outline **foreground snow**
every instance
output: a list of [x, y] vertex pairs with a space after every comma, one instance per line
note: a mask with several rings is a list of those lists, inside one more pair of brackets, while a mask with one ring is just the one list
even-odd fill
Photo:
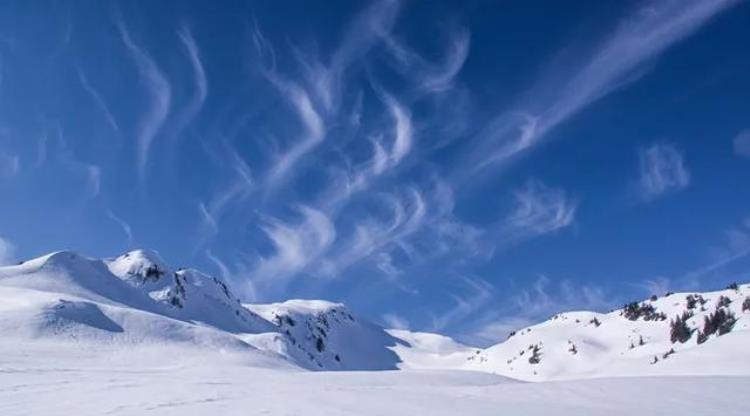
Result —
[[79, 415], [244, 415], [509, 415], [608, 415], [656, 414], [748, 415], [750, 406], [743, 398], [750, 389], [750, 377], [664, 377], [607, 379], [536, 383], [525, 383], [490, 374], [464, 371], [439, 371], [319, 372], [263, 367], [231, 352], [218, 352], [210, 358], [188, 348], [162, 347], [139, 348], [135, 350], [74, 348], [54, 343], [36, 343], [25, 346], [0, 341], [0, 414], [5, 416], [74, 414]]

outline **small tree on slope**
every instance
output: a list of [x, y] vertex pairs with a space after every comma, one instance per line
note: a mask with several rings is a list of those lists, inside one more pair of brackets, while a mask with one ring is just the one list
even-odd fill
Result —
[[683, 343], [687, 341], [691, 336], [692, 332], [687, 323], [687, 319], [689, 319], [691, 315], [686, 311], [681, 316], [677, 316], [674, 320], [670, 321], [670, 339], [672, 343], [678, 342]]

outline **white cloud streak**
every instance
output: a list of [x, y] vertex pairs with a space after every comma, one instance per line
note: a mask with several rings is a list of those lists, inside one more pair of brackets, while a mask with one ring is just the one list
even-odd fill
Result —
[[231, 168], [232, 172], [235, 177], [228, 186], [214, 194], [208, 204], [199, 203], [199, 209], [202, 219], [198, 239], [199, 245], [205, 244], [206, 240], [216, 235], [219, 231], [222, 219], [233, 203], [242, 202], [251, 196], [256, 189], [251, 170], [247, 163], [237, 152], [234, 147], [230, 145], [225, 141], [224, 151], [220, 156], [222, 163]]
[[8, 240], [0, 236], [0, 266], [12, 265], [15, 260], [15, 246]]
[[176, 117], [174, 125], [170, 131], [170, 135], [175, 139], [179, 140], [182, 133], [200, 112], [208, 95], [208, 81], [204, 66], [202, 62], [199, 48], [188, 26], [183, 25], [178, 32], [178, 36], [187, 54], [193, 74], [194, 93], [187, 105], [179, 113]]
[[147, 90], [150, 100], [147, 112], [142, 117], [138, 131], [136, 147], [137, 152], [136, 161], [139, 177], [143, 182], [147, 174], [149, 155], [153, 142], [166, 120], [170, 110], [171, 102], [171, 86], [165, 75], [150, 55], [133, 41], [121, 16], [117, 14], [115, 19], [121, 38], [138, 69], [139, 75]]
[[413, 144], [413, 132], [411, 116], [407, 109], [398, 103], [393, 97], [386, 95], [384, 100], [394, 121], [394, 125], [395, 135], [390, 156], [391, 161], [394, 166], [400, 163], [403, 158], [410, 152]]
[[[487, 158], [488, 147], [481, 147], [474, 156], [483, 161], [477, 168], [504, 161], [537, 143], [544, 135], [588, 106], [644, 74], [643, 65], [655, 59], [671, 46], [695, 32], [713, 17], [739, 1], [736, 0], [665, 0], [650, 2], [633, 16], [623, 21], [609, 38], [581, 65], [575, 65], [576, 72], [567, 82], [563, 82], [560, 90], [552, 94], [553, 99], [542, 102], [533, 102], [539, 97], [532, 97], [528, 106], [538, 108], [533, 112], [523, 111], [527, 119], [535, 122], [521, 121], [515, 116], [503, 114], [481, 133], [482, 137], [492, 150]], [[544, 82], [539, 85], [547, 85], [551, 82]]]
[[442, 314], [438, 316], [433, 316], [432, 327], [432, 331], [441, 331], [452, 325], [464, 320], [471, 315], [479, 311], [482, 307], [486, 306], [493, 297], [493, 287], [487, 282], [479, 278], [461, 277], [461, 280], [467, 288], [469, 293], [464, 295], [460, 295], [452, 294], [451, 296], [454, 302], [453, 306]]
[[455, 79], [461, 70], [469, 54], [470, 44], [470, 32], [466, 29], [461, 29], [455, 33], [451, 39], [447, 54], [441, 66], [429, 71], [422, 82], [421, 89], [431, 93], [436, 93], [444, 91], [450, 88], [453, 84]]
[[499, 299], [496, 303], [504, 307], [492, 309], [475, 320], [480, 323], [474, 332], [467, 337], [481, 344], [490, 345], [505, 339], [511, 331], [523, 328], [550, 318], [554, 314], [574, 310], [587, 310], [604, 312], [612, 308], [617, 302], [612, 298], [600, 287], [587, 285], [574, 285], [568, 280], [553, 281], [546, 276], [542, 275], [534, 280], [528, 288], [520, 289], [517, 294], [507, 299]]
[[272, 184], [276, 184], [284, 178], [292, 169], [297, 162], [301, 158], [312, 150], [323, 141], [325, 134], [325, 125], [322, 118], [315, 108], [307, 92], [294, 83], [286, 82], [276, 79], [275, 84], [292, 107], [302, 123], [304, 132], [301, 138], [277, 159], [269, 174], [268, 180]]
[[295, 224], [286, 223], [276, 219], [270, 219], [261, 228], [264, 232], [273, 246], [275, 252], [271, 256], [261, 258], [256, 269], [253, 273], [254, 279], [260, 283], [269, 284], [269, 283], [283, 285], [288, 279], [301, 272], [320, 258], [336, 239], [336, 232], [334, 224], [323, 212], [307, 206], [301, 205], [297, 208], [301, 216], [301, 221]]
[[20, 172], [21, 168], [20, 157], [17, 155], [4, 153], [0, 150], [0, 177], [6, 176], [7, 177], [11, 177], [15, 176]]
[[391, 329], [404, 330], [408, 330], [410, 326], [409, 322], [404, 318], [398, 315], [391, 313], [385, 313], [381, 318], [386, 328]]
[[86, 169], [88, 185], [91, 197], [95, 197], [100, 194], [101, 186], [101, 168], [96, 165], [86, 165]]
[[132, 229], [128, 222], [127, 222], [118, 216], [111, 210], [107, 209], [106, 213], [107, 217], [118, 225], [119, 225], [123, 232], [127, 238], [127, 244], [129, 247], [133, 245], [134, 241]]
[[77, 74], [80, 82], [84, 90], [91, 98], [102, 113], [110, 127], [115, 131], [119, 131], [119, 127], [117, 122], [101, 94], [91, 85], [86, 75], [80, 67], [76, 67]]
[[501, 228], [509, 242], [515, 242], [554, 232], [569, 226], [573, 223], [577, 207], [577, 202], [569, 197], [564, 190], [551, 188], [538, 181], [529, 180], [524, 187], [514, 192], [515, 202], [515, 207], [505, 220]]
[[678, 191], [684, 189], [689, 185], [690, 179], [690, 175], [685, 165], [682, 154], [673, 146], [662, 144], [655, 144], [640, 150], [639, 155], [639, 176], [638, 189], [640, 197], [645, 201], [653, 200], [657, 197], [669, 192]]

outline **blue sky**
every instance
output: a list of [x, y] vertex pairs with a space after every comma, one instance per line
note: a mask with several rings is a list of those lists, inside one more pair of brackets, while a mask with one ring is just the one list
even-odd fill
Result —
[[385, 325], [444, 332], [478, 344], [500, 340], [509, 330], [569, 308], [606, 310], [629, 300], [674, 289], [707, 289], [750, 278], [750, 58], [750, 4], [741, 0], [612, 2], [416, 2], [389, 0], [369, 2], [237, 1], [2, 2], [0, 14], [0, 262], [8, 263], [60, 249], [72, 249], [94, 257], [112, 256], [135, 247], [155, 248], [173, 266], [192, 266], [228, 278], [247, 301], [265, 302], [293, 298], [323, 298], [347, 302], [356, 312]]

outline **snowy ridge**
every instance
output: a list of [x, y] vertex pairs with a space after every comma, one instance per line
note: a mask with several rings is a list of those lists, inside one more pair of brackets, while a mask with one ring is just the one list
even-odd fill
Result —
[[505, 341], [485, 349], [471, 348], [443, 335], [386, 329], [355, 316], [344, 304], [317, 300], [293, 300], [270, 304], [242, 304], [225, 280], [190, 269], [171, 269], [156, 252], [137, 250], [106, 260], [90, 259], [68, 251], [55, 252], [14, 266], [0, 268], [0, 330], [8, 340], [71, 343], [97, 348], [164, 347], [204, 351], [197, 356], [212, 357], [218, 351], [276, 368], [295, 368], [299, 370], [390, 370], [395, 369], [472, 370], [532, 381], [642, 375], [750, 375], [750, 285], [736, 285], [720, 291], [704, 293], [678, 293], [629, 304], [607, 314], [583, 311], [561, 313], [544, 322], [517, 331]]
[[262, 305], [244, 305], [249, 309], [276, 325], [280, 332], [286, 335], [285, 341], [289, 344], [286, 351], [306, 368], [353, 370], [396, 369], [400, 359], [390, 348], [398, 345], [401, 341], [387, 333], [383, 328], [368, 322], [357, 320], [348, 308], [342, 304], [316, 300], [290, 300], [286, 302]]
[[631, 304], [606, 314], [585, 311], [561, 313], [544, 322], [514, 332], [506, 341], [468, 355], [466, 368], [491, 372], [525, 380], [540, 380], [619, 376], [650, 375], [703, 375], [707, 374], [748, 375], [750, 371], [750, 285], [734, 285], [724, 290], [705, 293], [676, 293]]

